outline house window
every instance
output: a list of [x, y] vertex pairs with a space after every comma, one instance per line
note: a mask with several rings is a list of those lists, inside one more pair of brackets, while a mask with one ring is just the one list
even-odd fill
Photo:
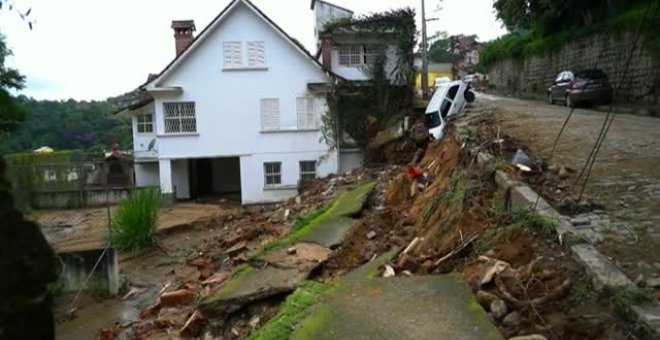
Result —
[[248, 67], [266, 67], [265, 50], [265, 45], [263, 41], [251, 41], [247, 43], [247, 49]]
[[314, 114], [314, 105], [313, 98], [309, 97], [299, 97], [296, 99], [297, 115], [297, 119], [298, 129], [315, 129], [317, 126], [316, 118]]
[[176, 103], [164, 103], [164, 119], [165, 133], [193, 133], [197, 132], [196, 126], [195, 103], [193, 102], [178, 102]]
[[260, 108], [261, 118], [262, 130], [276, 130], [280, 128], [280, 120], [279, 99], [275, 98], [263, 98], [260, 102]]
[[300, 161], [299, 166], [300, 164], [300, 179], [303, 181], [316, 179], [316, 161]]
[[373, 44], [369, 45], [353, 44], [347, 44], [338, 46], [339, 58], [339, 64], [343, 66], [354, 67], [359, 67], [367, 65], [373, 65], [381, 54], [385, 51], [382, 45], [377, 45]]
[[140, 133], [153, 133], [154, 129], [153, 128], [153, 115], [151, 114], [143, 114], [137, 116], [137, 132]]
[[242, 42], [223, 42], [223, 64], [225, 68], [237, 68], [243, 66], [242, 57]]
[[281, 184], [281, 162], [268, 162], [264, 163], [265, 185], [268, 186], [277, 185]]

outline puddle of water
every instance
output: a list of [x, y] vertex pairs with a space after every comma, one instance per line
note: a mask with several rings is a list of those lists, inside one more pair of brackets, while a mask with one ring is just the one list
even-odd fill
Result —
[[157, 290], [156, 288], [152, 288], [132, 299], [122, 300], [119, 297], [98, 302], [97, 301], [81, 302], [81, 305], [76, 312], [76, 318], [70, 321], [58, 324], [56, 327], [56, 339], [61, 340], [93, 339], [97, 338], [101, 328], [108, 327], [116, 323], [123, 324], [135, 320], [139, 318], [140, 311], [149, 306], [155, 301]]

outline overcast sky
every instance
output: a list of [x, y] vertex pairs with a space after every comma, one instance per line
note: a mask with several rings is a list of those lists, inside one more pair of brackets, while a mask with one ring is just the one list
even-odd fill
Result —
[[[174, 19], [194, 19], [199, 33], [231, 0], [13, 0], [15, 7], [13, 12], [7, 11], [6, 5], [0, 12], [0, 30], [14, 54], [7, 63], [19, 69], [27, 78], [27, 88], [20, 93], [40, 99], [102, 99], [130, 91], [143, 83], [149, 73], [158, 73], [174, 56], [174, 44], [170, 23]], [[429, 35], [437, 31], [446, 31], [450, 34], [477, 34], [483, 42], [506, 33], [492, 11], [492, 0], [444, 0], [441, 11], [436, 11], [438, 1], [427, 0], [427, 16], [440, 18], [428, 25]], [[255, 4], [288, 33], [300, 41], [311, 50], [315, 44], [313, 40], [314, 19], [309, 0], [252, 0]], [[330, 0], [335, 4], [351, 9], [358, 15], [408, 6], [417, 10], [419, 23], [420, 0]], [[24, 13], [32, 7], [29, 17], [36, 21], [32, 31], [16, 12], [16, 8]]]

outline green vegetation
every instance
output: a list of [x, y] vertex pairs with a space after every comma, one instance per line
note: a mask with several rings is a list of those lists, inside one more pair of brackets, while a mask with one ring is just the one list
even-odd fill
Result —
[[151, 246], [156, 243], [156, 235], [158, 211], [162, 202], [162, 198], [159, 189], [153, 188], [136, 190], [131, 197], [125, 201], [121, 203], [112, 219], [111, 231], [110, 235], [112, 244], [120, 248], [134, 251]]
[[313, 281], [307, 281], [300, 286], [295, 292], [286, 299], [278, 314], [265, 325], [249, 337], [249, 339], [289, 339], [299, 321], [306, 317], [311, 306], [315, 305], [320, 300], [325, 288], [323, 284]]
[[4, 151], [9, 152], [31, 151], [42, 146], [48, 146], [56, 150], [81, 150], [87, 152], [93, 152], [100, 156], [103, 150], [108, 150], [113, 144], [118, 143], [122, 149], [132, 149], [131, 123], [129, 118], [113, 116], [111, 113], [116, 107], [112, 101], [76, 101], [72, 99], [60, 101], [37, 100], [23, 96], [19, 96], [16, 101], [26, 108], [29, 114], [19, 129], [9, 134], [9, 140]]
[[524, 232], [530, 232], [537, 233], [544, 237], [553, 237], [555, 234], [556, 221], [538, 214], [530, 209], [520, 209], [507, 212], [500, 211], [495, 215], [496, 223], [487, 230], [475, 243], [474, 248], [479, 253], [484, 252], [494, 247], [495, 245], [505, 243], [513, 237], [519, 235]]
[[325, 208], [311, 213], [303, 217], [299, 217], [287, 234], [263, 246], [259, 252], [254, 257], [258, 257], [270, 251], [282, 248], [292, 244], [312, 230], [323, 220], [330, 216], [329, 212], [330, 208]]
[[581, 275], [576, 279], [575, 279], [571, 287], [569, 298], [569, 301], [572, 306], [578, 306], [584, 303], [588, 299], [592, 292], [592, 285], [590, 279], [585, 275]]
[[428, 57], [431, 62], [442, 63], [452, 63], [454, 58], [450, 51], [451, 43], [450, 45], [450, 40], [445, 32], [440, 32], [438, 39], [433, 42], [430, 46], [428, 52]]
[[11, 50], [6, 45], [4, 36], [0, 35], [0, 147], [4, 146], [6, 140], [7, 134], [18, 129], [20, 125], [25, 119], [27, 112], [26, 108], [17, 101], [10, 95], [9, 91], [14, 90], [19, 90], [24, 87], [25, 77], [19, 73], [16, 69], [10, 68], [5, 65], [6, 58], [12, 54]]
[[[608, 32], [617, 33], [638, 31], [643, 20], [646, 16], [645, 26], [641, 28], [644, 38], [645, 47], [655, 55], [660, 57], [660, 15], [657, 15], [660, 5], [660, 0], [642, 0], [630, 1], [616, 0], [604, 2], [569, 0], [555, 1], [497, 0], [494, 5], [498, 16], [512, 32], [484, 45], [480, 54], [480, 66], [486, 67], [499, 60], [510, 58], [516, 58], [555, 51], [569, 42], [595, 34]], [[647, 15], [648, 6], [652, 6], [651, 14]], [[529, 10], [522, 10], [526, 5]]]
[[331, 35], [349, 34], [355, 38], [363, 37], [370, 40], [383, 41], [396, 45], [396, 53], [395, 66], [392, 71], [386, 70], [385, 64], [392, 61], [386, 59], [386, 50], [383, 45], [377, 46], [381, 51], [370, 65], [364, 67], [361, 71], [369, 78], [367, 86], [355, 86], [354, 82], [336, 82], [327, 97], [329, 110], [323, 117], [322, 133], [328, 145], [335, 146], [343, 141], [336, 137], [338, 131], [345, 131], [358, 146], [366, 146], [379, 130], [386, 128], [390, 118], [399, 114], [411, 105], [413, 96], [412, 86], [415, 74], [413, 49], [415, 45], [415, 12], [411, 9], [401, 9], [359, 17], [341, 18], [327, 23], [322, 34]]
[[613, 305], [617, 309], [625, 314], [629, 314], [631, 306], [635, 304], [646, 302], [651, 300], [648, 294], [642, 290], [636, 287], [627, 287], [623, 286], [616, 289], [611, 292], [610, 301]]

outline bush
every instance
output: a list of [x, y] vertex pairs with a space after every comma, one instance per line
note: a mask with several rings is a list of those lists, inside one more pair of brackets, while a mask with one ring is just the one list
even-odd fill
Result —
[[111, 227], [111, 242], [120, 249], [130, 249], [134, 251], [151, 246], [156, 242], [156, 232], [158, 211], [162, 202], [162, 197], [159, 189], [151, 188], [138, 190], [127, 200], [121, 203], [114, 216]]

